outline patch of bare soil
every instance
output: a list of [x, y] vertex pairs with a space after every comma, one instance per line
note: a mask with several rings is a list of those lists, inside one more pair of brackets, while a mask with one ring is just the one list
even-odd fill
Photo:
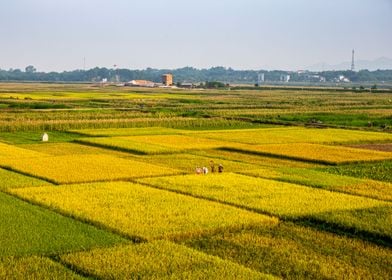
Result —
[[365, 144], [349, 145], [349, 147], [356, 148], [366, 149], [375, 150], [381, 151], [392, 152], [392, 143], [384, 143], [380, 144]]

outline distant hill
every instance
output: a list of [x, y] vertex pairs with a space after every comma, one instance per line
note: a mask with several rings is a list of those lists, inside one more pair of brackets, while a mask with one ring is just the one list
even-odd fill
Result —
[[[392, 59], [390, 58], [385, 57], [381, 57], [374, 60], [356, 60], [355, 63], [355, 70], [357, 71], [366, 69], [370, 71], [381, 70], [385, 70], [392, 69]], [[349, 70], [351, 67], [351, 61], [347, 61], [339, 64], [333, 65], [332, 65], [325, 63], [318, 63], [314, 65], [307, 67], [306, 69], [310, 71], [329, 71], [338, 70], [336, 71], [345, 70]]]

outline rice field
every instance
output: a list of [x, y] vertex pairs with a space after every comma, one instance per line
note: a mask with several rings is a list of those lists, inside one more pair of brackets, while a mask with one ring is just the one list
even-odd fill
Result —
[[[388, 239], [392, 237], [392, 232], [389, 225], [392, 218], [392, 204], [367, 198], [344, 194], [287, 183], [235, 174], [226, 173], [208, 176], [188, 175], [139, 179], [138, 182], [162, 188], [189, 194], [193, 196], [206, 198], [249, 209], [278, 216], [284, 219], [295, 220], [314, 220], [337, 225], [343, 228], [351, 228], [377, 235], [384, 236]], [[376, 214], [380, 219], [374, 219]]]
[[274, 128], [250, 129], [230, 131], [216, 131], [198, 134], [200, 137], [204, 137], [212, 139], [224, 139], [228, 141], [237, 142], [247, 144], [255, 144], [259, 145], [266, 144], [308, 143], [321, 144], [368, 142], [392, 141], [392, 135], [389, 133], [385, 133], [364, 131], [337, 129], [321, 129], [294, 127]]
[[9, 160], [3, 167], [49, 181], [56, 184], [66, 184], [101, 181], [112, 181], [127, 180], [131, 178], [164, 175], [177, 174], [182, 173], [177, 170], [128, 159], [120, 158], [108, 155], [91, 155], [88, 154], [84, 155], [50, 156], [37, 158]]
[[324, 189], [373, 198], [381, 200], [392, 201], [391, 183], [378, 181], [369, 179], [362, 179], [354, 177], [333, 174], [311, 169], [299, 168], [285, 168], [273, 169], [260, 168], [252, 170], [245, 170], [238, 172], [245, 175], [249, 175], [262, 178], [272, 179]]
[[164, 239], [173, 240], [201, 235], [207, 232], [222, 231], [232, 229], [239, 229], [277, 223], [277, 219], [231, 207], [217, 203], [142, 186], [137, 184], [116, 182], [118, 183], [105, 183], [70, 185], [58, 187], [42, 187], [15, 189], [10, 190], [11, 193], [28, 200], [77, 218], [81, 220], [90, 222], [137, 240], [145, 240]]
[[[99, 87], [89, 84], [7, 84], [0, 85], [0, 279], [384, 279], [391, 279], [392, 215], [392, 152], [387, 149], [392, 141], [391, 129], [390, 94], [278, 89], [242, 90], [184, 90]], [[195, 174], [196, 166], [209, 168], [209, 174]], [[49, 142], [39, 141], [43, 132], [49, 133]], [[223, 166], [223, 173], [217, 172], [219, 163]]]
[[96, 228], [41, 208], [19, 200], [3, 193], [0, 193], [0, 218], [1, 222], [0, 233], [0, 260], [4, 257], [17, 257], [35, 255], [47, 255], [63, 253], [82, 250], [89, 248], [109, 246], [127, 241], [120, 237]]
[[23, 257], [19, 258], [15, 257], [0, 258], [0, 279], [26, 279], [27, 276], [30, 279], [38, 279], [47, 280], [51, 279], [66, 280], [81, 280], [86, 278], [66, 268], [62, 265], [48, 258], [44, 257], [34, 256], [29, 257]]
[[233, 148], [228, 146], [223, 149], [227, 150], [242, 151], [242, 152], [281, 157], [289, 159], [300, 160], [318, 163], [334, 165], [349, 163], [357, 163], [371, 161], [378, 161], [387, 160], [392, 158], [392, 153], [388, 152], [372, 151], [364, 149], [358, 149], [346, 147], [304, 143], [298, 143], [294, 144], [283, 144], [255, 145], [243, 145], [242, 147], [238, 145]]
[[211, 256], [190, 248], [165, 241], [154, 241], [149, 243], [137, 245], [120, 246], [104, 249], [97, 249], [90, 251], [69, 254], [61, 256], [61, 260], [74, 267], [100, 279], [220, 279], [224, 280], [229, 279], [279, 279], [275, 277], [255, 271], [230, 261], [225, 261], [217, 257]]

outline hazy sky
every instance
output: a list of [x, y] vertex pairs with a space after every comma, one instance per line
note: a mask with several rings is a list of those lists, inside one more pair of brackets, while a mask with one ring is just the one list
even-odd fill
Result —
[[0, 69], [23, 68], [31, 63], [41, 71], [54, 71], [83, 69], [86, 57], [86, 69], [97, 66], [112, 67], [115, 63], [119, 68], [142, 69], [147, 67], [160, 68], [177, 68], [187, 66], [206, 68], [213, 66], [223, 66], [238, 69], [281, 69], [296, 70], [320, 62], [333, 64], [351, 60], [351, 50], [355, 47], [357, 59], [373, 59], [383, 56], [392, 57], [392, 0], [164, 0], [110, 0], [0, 0]]

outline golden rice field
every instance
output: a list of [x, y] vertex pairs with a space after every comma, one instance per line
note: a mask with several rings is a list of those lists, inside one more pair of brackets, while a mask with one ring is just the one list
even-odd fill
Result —
[[3, 143], [0, 142], [0, 164], [7, 161], [12, 158], [31, 158], [43, 156], [41, 153], [21, 148]]
[[316, 170], [301, 168], [289, 168], [285, 167], [283, 168], [261, 168], [250, 170], [240, 170], [239, 173], [242, 174], [263, 178], [289, 182], [328, 190], [369, 197], [381, 200], [392, 201], [392, 184], [388, 182], [384, 182], [368, 179], [364, 179], [327, 173]]
[[152, 154], [167, 154], [176, 152], [174, 149], [156, 144], [152, 144], [140, 142], [136, 141], [130, 137], [100, 137], [98, 138], [86, 138], [78, 139], [77, 142], [83, 144], [96, 146], [104, 148], [107, 148], [115, 150], [123, 151], [135, 154], [149, 155]]
[[229, 279], [279, 279], [270, 275], [260, 273], [233, 262], [224, 260], [181, 245], [177, 245], [167, 241], [153, 241], [153, 242], [137, 245], [131, 245], [74, 253], [61, 256], [61, 260], [74, 267], [100, 279], [210, 279], [220, 279], [224, 280]]
[[100, 181], [112, 181], [127, 180], [132, 178], [163, 175], [178, 174], [182, 172], [173, 169], [128, 159], [120, 158], [114, 156], [104, 155], [92, 155], [87, 154], [83, 155], [51, 156], [9, 160], [3, 167], [13, 170], [52, 182], [58, 184], [65, 184]]
[[367, 198], [302, 186], [294, 184], [234, 174], [227, 173], [208, 176], [193, 175], [147, 178], [137, 180], [138, 182], [195, 196], [222, 202], [228, 204], [278, 216], [284, 219], [295, 220], [307, 219], [321, 221], [326, 224], [330, 223], [345, 228], [345, 227], [378, 235], [386, 236], [386, 238], [392, 237], [392, 231], [389, 225], [392, 220], [392, 203]]
[[338, 143], [354, 143], [359, 141], [363, 142], [384, 141], [392, 141], [392, 136], [390, 133], [386, 133], [363, 131], [355, 130], [333, 129], [317, 129], [298, 127], [286, 127], [284, 128], [272, 128], [254, 129], [219, 131], [215, 131], [203, 133], [197, 133], [199, 137], [204, 137], [214, 139], [224, 139], [227, 141], [237, 142], [247, 144], [256, 144], [260, 145], [265, 144], [276, 144], [299, 143], [317, 143], [321, 144]]
[[293, 144], [280, 144], [258, 145], [238, 145], [234, 148], [230, 147], [225, 147], [224, 149], [265, 155], [276, 156], [291, 159], [301, 160], [319, 163], [337, 165], [335, 164], [354, 163], [372, 161], [378, 161], [392, 159], [392, 153], [388, 152], [373, 151], [364, 149], [359, 149], [347, 147], [304, 143], [297, 143]]
[[250, 212], [213, 202], [146, 187], [131, 183], [119, 182], [115, 183], [103, 183], [71, 185], [56, 187], [40, 187], [17, 189], [11, 189], [9, 192], [23, 198], [85, 221], [94, 223], [132, 238], [149, 240], [156, 239], [163, 239], [175, 240], [179, 238], [189, 238], [211, 232], [222, 231], [230, 228], [239, 230], [243, 228], [259, 226], [278, 223], [278, 219]]

